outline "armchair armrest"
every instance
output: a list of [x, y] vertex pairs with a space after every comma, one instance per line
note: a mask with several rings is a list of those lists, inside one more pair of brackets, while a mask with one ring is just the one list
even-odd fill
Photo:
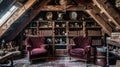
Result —
[[27, 51], [31, 51], [32, 48], [31, 45], [26, 45], [26, 49]]
[[85, 52], [85, 53], [89, 53], [90, 49], [91, 51], [90, 46], [86, 46], [85, 48], [84, 46]]

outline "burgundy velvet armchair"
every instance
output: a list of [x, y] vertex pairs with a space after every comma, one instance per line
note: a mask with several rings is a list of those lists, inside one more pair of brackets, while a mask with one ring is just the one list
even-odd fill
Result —
[[78, 36], [79, 37], [75, 37], [72, 39], [73, 43], [74, 44], [69, 44], [68, 47], [68, 54], [70, 57], [71, 58], [72, 57], [77, 58], [83, 61], [89, 61], [90, 59], [91, 54], [90, 56], [91, 52], [91, 45], [90, 47], [91, 43], [91, 38], [90, 37], [86, 37]]
[[45, 41], [45, 38], [43, 37], [29, 37], [27, 38], [26, 39], [26, 45], [27, 55], [29, 59], [30, 62], [33, 60], [46, 58], [48, 55], [48, 50], [47, 49], [48, 47], [45, 43], [44, 45]]

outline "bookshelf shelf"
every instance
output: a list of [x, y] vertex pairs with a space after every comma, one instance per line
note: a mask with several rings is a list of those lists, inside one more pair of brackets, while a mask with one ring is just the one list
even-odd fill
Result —
[[64, 27], [57, 27], [54, 29], [67, 29]]
[[82, 30], [82, 27], [69, 27], [69, 30]]
[[48, 27], [49, 28], [45, 27], [39, 27], [39, 30], [52, 30], [52, 28]]
[[87, 30], [101, 30], [101, 27], [96, 27], [98, 26], [94, 27], [86, 27]]
[[55, 35], [55, 37], [66, 37], [66, 35]]
[[35, 29], [38, 27], [28, 27], [30, 28], [34, 28], [32, 29], [36, 28]]

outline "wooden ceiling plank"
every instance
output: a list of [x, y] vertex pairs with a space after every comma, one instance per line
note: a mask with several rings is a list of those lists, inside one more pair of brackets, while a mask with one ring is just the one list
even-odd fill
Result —
[[[118, 14], [115, 10], [112, 5], [104, 0], [93, 0], [93, 1], [101, 10], [101, 12], [104, 12], [107, 17], [112, 20], [112, 21], [120, 30], [120, 21], [119, 17], [120, 19], [120, 14]], [[103, 3], [103, 1], [104, 1], [104, 2]], [[106, 3], [105, 4], [105, 2], [106, 2]]]
[[100, 25], [109, 36], [111, 35], [112, 31], [111, 27], [104, 21], [106, 20], [103, 20], [103, 18], [95, 14], [97, 13], [92, 10], [86, 10], [87, 13]]
[[[64, 6], [58, 5], [55, 6], [51, 5], [47, 5], [45, 6], [40, 10], [45, 11], [63, 11], [65, 8]], [[85, 10], [85, 6], [81, 6], [83, 5], [79, 6], [71, 5], [67, 5], [66, 8], [66, 11], [78, 11]]]
[[7, 38], [9, 42], [11, 40], [12, 40], [24, 29], [27, 25], [28, 24], [35, 18], [33, 17], [36, 17], [39, 13], [43, 7], [43, 6], [48, 5], [46, 4], [52, 0], [43, 0], [40, 4], [40, 6], [32, 11], [30, 17], [23, 22], [22, 23], [22, 24], [18, 26], [14, 32], [11, 33], [13, 34], [9, 35], [11, 36]]
[[8, 29], [9, 29], [11, 24], [12, 24], [18, 19], [20, 18], [18, 17], [21, 17], [25, 11], [29, 9], [36, 1], [37, 0], [28, 0], [28, 2], [22, 7], [13, 14], [0, 28], [1, 33], [0, 31], [0, 38], [7, 30]]

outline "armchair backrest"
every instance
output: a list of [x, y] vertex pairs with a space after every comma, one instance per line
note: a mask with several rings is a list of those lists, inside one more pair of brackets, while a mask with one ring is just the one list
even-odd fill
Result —
[[43, 37], [29, 37], [25, 40], [29, 43], [28, 44], [34, 48], [39, 48], [41, 44], [44, 44], [45, 42], [45, 38]]
[[76, 47], [80, 48], [78, 47], [85, 48], [83, 47], [87, 46], [91, 45], [91, 38], [90, 37], [86, 37], [78, 36], [79, 37], [74, 37], [73, 40], [76, 46]]

